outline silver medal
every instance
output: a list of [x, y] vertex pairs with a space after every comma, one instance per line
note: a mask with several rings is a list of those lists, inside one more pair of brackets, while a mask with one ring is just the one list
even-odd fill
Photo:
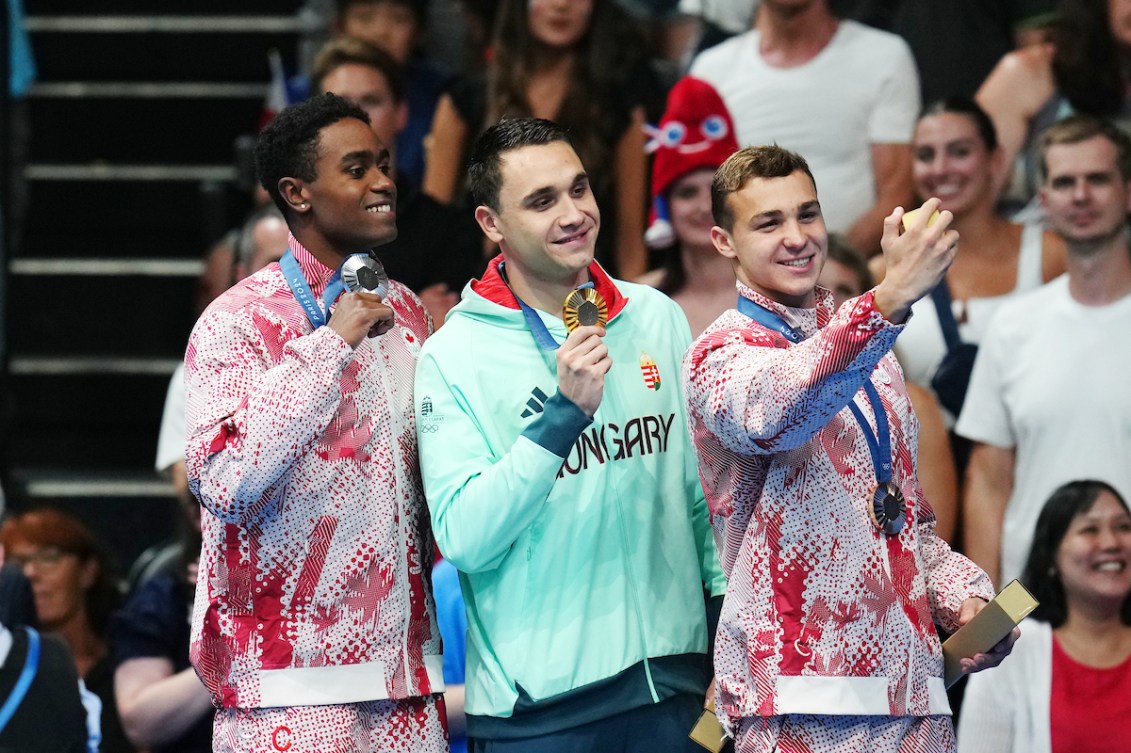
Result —
[[341, 267], [341, 278], [347, 290], [351, 292], [366, 292], [373, 293], [384, 299], [388, 294], [389, 280], [382, 264], [368, 254], [354, 254], [347, 258]]

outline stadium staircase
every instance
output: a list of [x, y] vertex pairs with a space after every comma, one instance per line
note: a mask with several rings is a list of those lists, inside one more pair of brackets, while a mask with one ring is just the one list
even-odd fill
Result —
[[204, 251], [243, 215], [247, 194], [237, 188], [236, 137], [254, 132], [260, 119], [269, 77], [268, 52], [277, 48], [292, 69], [302, 40], [318, 30], [317, 5], [293, 0], [167, 0], [157, 3], [140, 0], [23, 0], [39, 75], [29, 98], [31, 141], [26, 174], [29, 203], [24, 243], [8, 252], [3, 336], [6, 358], [3, 434], [0, 455], [10, 510], [50, 501], [76, 513], [106, 539], [124, 567], [143, 549], [172, 534], [175, 514], [171, 485], [153, 470], [155, 444], [166, 388], [195, 318], [194, 299]]

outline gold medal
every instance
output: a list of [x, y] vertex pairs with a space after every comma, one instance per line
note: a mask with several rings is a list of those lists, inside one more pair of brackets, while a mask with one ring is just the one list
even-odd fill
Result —
[[869, 508], [869, 516], [876, 527], [888, 535], [896, 535], [900, 533], [906, 520], [906, 504], [902, 493], [898, 486], [891, 482], [876, 485]]
[[579, 326], [589, 326], [596, 325], [604, 327], [608, 319], [607, 304], [601, 295], [594, 289], [590, 287], [572, 291], [566, 299], [563, 305], [563, 319], [568, 331], [571, 332]]

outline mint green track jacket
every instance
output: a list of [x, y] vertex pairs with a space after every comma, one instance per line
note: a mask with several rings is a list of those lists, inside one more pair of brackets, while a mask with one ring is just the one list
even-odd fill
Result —
[[[600, 406], [592, 420], [557, 391], [555, 353], [538, 347], [510, 290], [499, 275], [497, 257], [482, 280], [471, 283], [438, 332], [425, 343], [416, 372], [415, 399], [423, 481], [439, 549], [458, 568], [468, 614], [466, 693], [468, 715], [511, 717], [521, 688], [536, 703], [607, 678], [643, 661], [652, 702], [659, 702], [648, 660], [708, 650], [703, 590], [716, 597], [725, 591], [686, 422], [680, 379], [680, 361], [691, 340], [687, 321], [676, 303], [649, 287], [612, 280], [594, 263], [590, 276], [609, 304], [610, 319], [604, 340], [613, 360]], [[566, 329], [559, 318], [538, 314], [558, 343], [565, 339]]]

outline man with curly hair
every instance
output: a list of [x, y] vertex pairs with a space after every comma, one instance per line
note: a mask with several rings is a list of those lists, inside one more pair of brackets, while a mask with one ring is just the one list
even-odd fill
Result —
[[431, 328], [423, 304], [403, 285], [388, 282], [383, 293], [342, 292], [341, 269], [346, 260], [396, 237], [396, 190], [389, 176], [390, 159], [363, 110], [336, 95], [325, 94], [284, 111], [262, 132], [256, 152], [258, 176], [290, 226], [289, 251], [282, 259], [237, 284], [212, 303], [195, 326], [186, 355], [186, 461], [190, 488], [203, 504], [203, 543], [192, 624], [192, 661], [215, 703], [214, 751], [447, 751], [439, 637], [429, 583], [433, 544], [417, 468], [411, 384], [420, 346]]

